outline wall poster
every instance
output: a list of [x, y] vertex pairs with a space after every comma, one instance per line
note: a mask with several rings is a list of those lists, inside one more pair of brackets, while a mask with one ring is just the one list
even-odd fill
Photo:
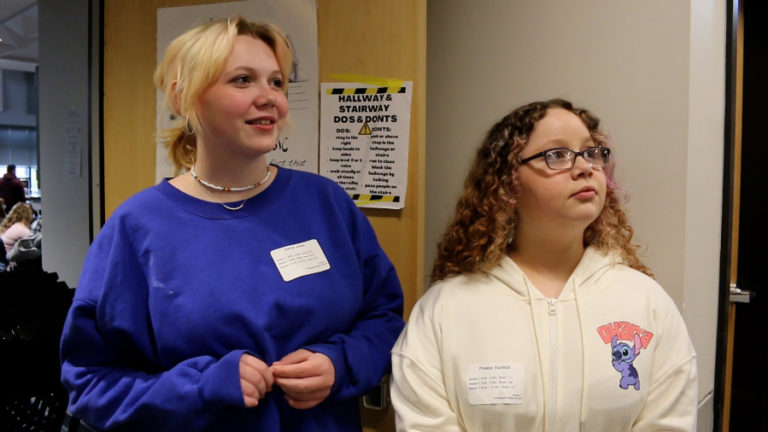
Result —
[[350, 82], [321, 83], [320, 174], [334, 180], [347, 191], [359, 207], [400, 209], [404, 207], [407, 184], [412, 83], [385, 79], [382, 86]]

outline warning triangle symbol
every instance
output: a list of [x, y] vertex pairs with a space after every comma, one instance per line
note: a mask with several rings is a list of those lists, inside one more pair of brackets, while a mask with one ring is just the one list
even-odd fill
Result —
[[371, 130], [367, 122], [365, 122], [359, 132], [359, 135], [371, 135]]

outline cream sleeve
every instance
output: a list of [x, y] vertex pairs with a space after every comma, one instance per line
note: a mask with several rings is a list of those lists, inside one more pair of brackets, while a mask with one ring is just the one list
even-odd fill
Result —
[[392, 351], [391, 399], [394, 408], [397, 431], [434, 431], [445, 432], [464, 431], [460, 420], [451, 405], [446, 391], [445, 382], [452, 380], [450, 376], [445, 376], [441, 367], [443, 361], [439, 347], [440, 330], [441, 324], [439, 319], [432, 314], [434, 303], [430, 301], [436, 294], [434, 286], [419, 302], [411, 313], [408, 323], [396, 343]]
[[655, 351], [649, 391], [645, 405], [631, 430], [634, 432], [654, 432], [658, 431], [685, 432], [696, 432], [698, 393], [697, 359], [684, 322], [672, 300], [667, 298], [668, 305], [662, 317], [663, 323], [663, 332], [659, 335], [659, 344]]

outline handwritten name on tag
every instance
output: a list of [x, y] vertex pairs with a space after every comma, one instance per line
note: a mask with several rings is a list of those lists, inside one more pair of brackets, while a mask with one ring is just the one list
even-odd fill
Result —
[[522, 404], [524, 400], [524, 367], [522, 363], [516, 362], [496, 363], [471, 364], [468, 369], [467, 378], [467, 385], [469, 402], [473, 405], [508, 404]]
[[288, 282], [299, 277], [321, 272], [330, 269], [330, 265], [319, 244], [316, 239], [312, 239], [305, 242], [295, 244], [272, 250], [270, 253], [273, 260], [284, 281]]

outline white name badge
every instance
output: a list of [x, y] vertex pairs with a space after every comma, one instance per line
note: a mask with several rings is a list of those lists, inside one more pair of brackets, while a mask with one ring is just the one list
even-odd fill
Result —
[[471, 364], [468, 369], [467, 378], [468, 398], [471, 405], [509, 404], [522, 404], [524, 400], [524, 367], [522, 363], [516, 362], [498, 363]]
[[272, 250], [270, 253], [276, 266], [284, 281], [290, 281], [299, 277], [324, 271], [330, 269], [330, 265], [319, 244], [316, 238], [305, 242], [295, 244]]

